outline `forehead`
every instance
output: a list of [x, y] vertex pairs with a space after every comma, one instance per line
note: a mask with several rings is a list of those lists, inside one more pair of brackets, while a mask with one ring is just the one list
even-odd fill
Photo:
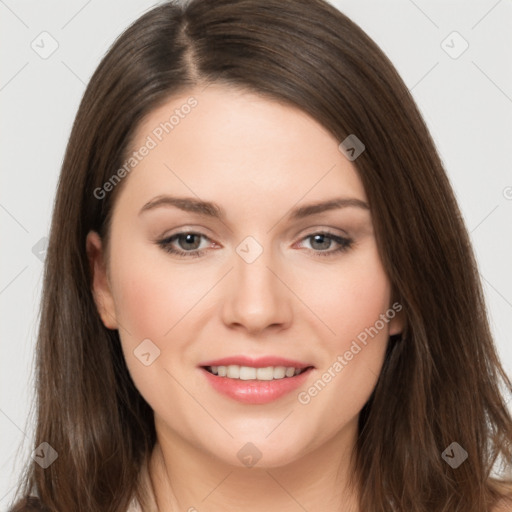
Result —
[[138, 153], [134, 167], [129, 173], [123, 194], [127, 200], [138, 203], [162, 193], [178, 193], [213, 199], [220, 202], [246, 201], [247, 206], [256, 200], [265, 200], [268, 206], [285, 202], [297, 203], [303, 198], [313, 200], [342, 195], [366, 199], [364, 189], [352, 163], [338, 150], [339, 142], [320, 124], [300, 109], [252, 93], [214, 84], [203, 90], [193, 89], [172, 98], [149, 114], [136, 130], [130, 153]]

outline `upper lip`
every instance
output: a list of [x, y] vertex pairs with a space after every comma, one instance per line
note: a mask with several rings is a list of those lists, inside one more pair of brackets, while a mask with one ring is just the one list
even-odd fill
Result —
[[287, 367], [293, 367], [299, 369], [303, 369], [312, 366], [311, 364], [303, 363], [299, 361], [273, 356], [266, 356], [255, 358], [248, 357], [248, 356], [239, 355], [237, 356], [230, 356], [219, 359], [207, 361], [199, 364], [199, 366], [205, 367], [210, 366], [224, 366], [235, 365], [259, 368], [280, 366]]

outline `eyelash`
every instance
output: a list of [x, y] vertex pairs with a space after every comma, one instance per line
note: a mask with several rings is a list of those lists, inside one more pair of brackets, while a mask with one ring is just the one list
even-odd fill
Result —
[[[163, 250], [176, 256], [185, 258], [190, 257], [199, 257], [203, 255], [206, 250], [183, 251], [175, 249], [171, 244], [182, 235], [193, 235], [205, 238], [209, 240], [207, 236], [200, 233], [189, 231], [181, 232], [156, 242]], [[317, 255], [323, 257], [328, 257], [348, 251], [353, 246], [353, 240], [349, 238], [341, 237], [327, 231], [322, 231], [318, 232], [312, 233], [302, 238], [301, 240], [306, 240], [318, 235], [321, 235], [339, 244], [337, 249], [330, 251], [317, 251], [310, 249], [312, 251]]]

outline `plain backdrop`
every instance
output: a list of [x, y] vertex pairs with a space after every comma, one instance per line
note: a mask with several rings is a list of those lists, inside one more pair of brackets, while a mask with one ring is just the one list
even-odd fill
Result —
[[[33, 358], [38, 319], [45, 241], [49, 228], [58, 175], [73, 120], [85, 86], [102, 57], [118, 35], [134, 20], [157, 3], [146, 0], [110, 1], [88, 0], [0, 0], [0, 43], [1, 161], [0, 218], [1, 233], [0, 304], [2, 319], [0, 326], [0, 510], [6, 510], [23, 463], [32, 453], [33, 418], [28, 417], [33, 394]], [[512, 3], [505, 0], [454, 1], [438, 0], [341, 0], [333, 3], [363, 28], [389, 56], [414, 96], [436, 143], [459, 202], [476, 251], [496, 342], [507, 372], [512, 374], [512, 348], [509, 342], [512, 325], [512, 172], [510, 152], [512, 135]]]

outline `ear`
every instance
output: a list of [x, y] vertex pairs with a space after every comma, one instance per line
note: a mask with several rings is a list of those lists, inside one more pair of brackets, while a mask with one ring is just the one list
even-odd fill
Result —
[[115, 309], [115, 305], [110, 286], [105, 261], [102, 240], [96, 231], [90, 231], [86, 238], [86, 249], [92, 276], [91, 290], [99, 313], [105, 327], [112, 329], [118, 329]]
[[390, 317], [389, 324], [389, 336], [400, 334], [403, 332], [405, 324], [405, 316], [403, 307], [402, 303], [398, 301], [394, 301], [389, 310], [395, 313], [393, 317], [389, 316]]

